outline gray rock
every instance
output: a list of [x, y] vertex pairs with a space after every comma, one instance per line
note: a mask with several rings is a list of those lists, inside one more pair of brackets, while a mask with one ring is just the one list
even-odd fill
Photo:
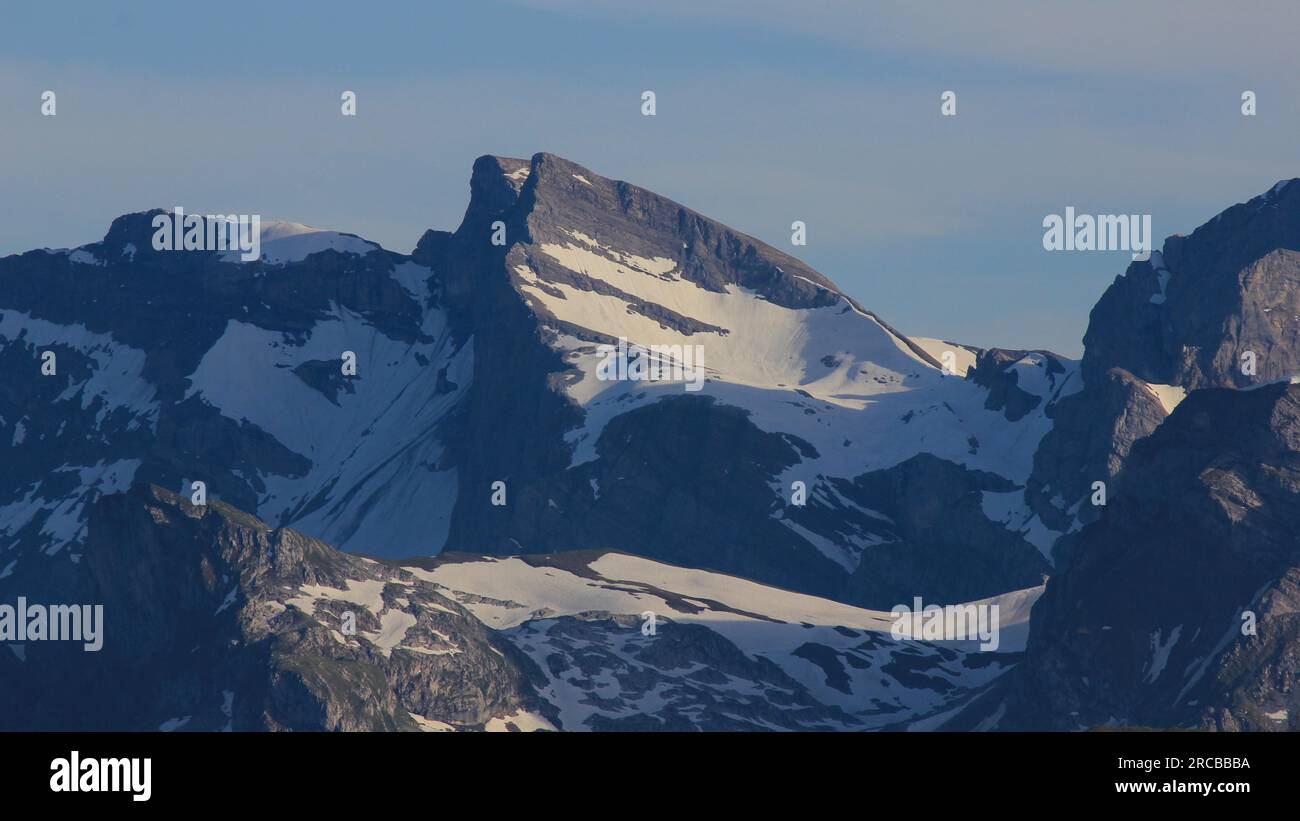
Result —
[[[1293, 684], [1300, 672], [1297, 581], [1300, 577], [1300, 387], [1279, 384], [1252, 391], [1210, 389], [1193, 392], [1152, 435], [1134, 444], [1117, 493], [1097, 521], [1083, 529], [1071, 562], [1052, 578], [1036, 607], [1024, 663], [1013, 673], [1005, 696], [1007, 712], [999, 728], [1075, 729], [1105, 724], [1259, 730], [1295, 729], [1299, 706]], [[1258, 621], [1258, 635], [1244, 635], [1242, 612], [1250, 610]]]
[[[290, 529], [276, 529], [219, 501], [199, 508], [156, 486], [138, 486], [129, 493], [103, 497], [94, 507], [85, 553], [73, 571], [43, 581], [25, 573], [21, 589], [31, 602], [95, 603], [104, 605], [104, 646], [99, 652], [84, 652], [79, 644], [27, 642], [23, 660], [8, 652], [0, 654], [0, 725], [8, 729], [155, 729], [182, 718], [185, 730], [418, 730], [413, 715], [469, 730], [522, 709], [548, 710], [531, 686], [541, 673], [524, 655], [432, 586], [403, 570], [344, 553]], [[355, 635], [347, 632], [348, 619], [355, 619]]]

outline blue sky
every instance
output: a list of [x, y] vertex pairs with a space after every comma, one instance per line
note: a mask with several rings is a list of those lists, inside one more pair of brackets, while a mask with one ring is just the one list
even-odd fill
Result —
[[[115, 215], [153, 207], [259, 214], [358, 233], [405, 252], [427, 227], [455, 228], [466, 204], [469, 166], [480, 153], [528, 156], [543, 149], [656, 191], [802, 257], [904, 332], [987, 346], [1044, 347], [1077, 356], [1092, 303], [1128, 262], [1121, 252], [1049, 253], [1041, 248], [1043, 216], [1072, 207], [1088, 213], [1151, 213], [1156, 237], [1190, 231], [1222, 209], [1300, 173], [1294, 137], [1300, 128], [1300, 79], [1293, 42], [1300, 16], [1295, 4], [1251, 3], [1248, 13], [1219, 3], [1135, 4], [1102, 0], [1084, 7], [999, 0], [979, 4], [669, 0], [640, 4], [575, 0], [493, 3], [133, 3], [123, 12], [89, 2], [11, 5], [0, 31], [0, 254], [95, 242]], [[341, 90], [358, 92], [358, 117], [339, 116]], [[1241, 117], [1240, 94], [1248, 88], [1258, 94], [1258, 116]], [[40, 117], [40, 93], [58, 92], [58, 116]], [[791, 249], [789, 225], [806, 221], [809, 245]], [[958, 116], [940, 117], [939, 94], [957, 92]], [[658, 116], [640, 116], [640, 93], [656, 91]]]

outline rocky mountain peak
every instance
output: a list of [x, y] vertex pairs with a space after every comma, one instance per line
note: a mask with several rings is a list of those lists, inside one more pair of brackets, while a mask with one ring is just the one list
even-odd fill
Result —
[[[1135, 262], [1109, 287], [1093, 311], [1085, 338], [1084, 371], [1090, 380], [1112, 367], [1121, 367], [1148, 382], [1194, 389], [1201, 387], [1248, 387], [1300, 373], [1300, 186], [1288, 179], [1249, 201], [1230, 207], [1187, 236], [1170, 236], [1148, 261]], [[1252, 355], [1254, 373], [1243, 367], [1243, 356]]]

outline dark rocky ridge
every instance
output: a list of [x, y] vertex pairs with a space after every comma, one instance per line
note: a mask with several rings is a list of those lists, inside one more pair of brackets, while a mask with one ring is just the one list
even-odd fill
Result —
[[[541, 705], [531, 686], [537, 669], [511, 645], [430, 585], [403, 571], [339, 551], [290, 529], [277, 529], [220, 502], [199, 508], [156, 486], [138, 486], [128, 493], [103, 497], [94, 508], [83, 559], [41, 579], [27, 573], [21, 593], [32, 603], [98, 603], [104, 606], [104, 647], [99, 652], [84, 652], [80, 644], [26, 642], [23, 661], [8, 651], [0, 654], [0, 727], [7, 729], [155, 729], [169, 720], [184, 719], [185, 730], [418, 730], [411, 713], [460, 727], [479, 728], [490, 718]], [[412, 622], [398, 646], [386, 652], [379, 642], [380, 613], [346, 600], [318, 602], [314, 614], [303, 609], [303, 587], [345, 590], [363, 583], [383, 584], [384, 617], [406, 613]], [[345, 611], [356, 615], [356, 636], [340, 634]], [[430, 653], [453, 645], [459, 652]]]
[[[377, 561], [342, 552], [290, 529], [278, 529], [220, 502], [198, 507], [156, 486], [139, 486], [96, 502], [81, 562], [52, 565], [59, 573], [42, 579], [26, 570], [22, 588], [30, 603], [98, 603], [104, 608], [101, 651], [87, 654], [78, 644], [29, 641], [0, 650], [0, 727], [6, 730], [381, 731], [512, 729], [617, 730], [861, 730], [897, 720], [908, 709], [891, 698], [940, 704], [960, 700], [1015, 661], [1012, 653], [987, 655], [912, 642], [898, 643], [878, 631], [781, 620], [688, 591], [689, 595], [620, 575], [606, 578], [595, 570], [605, 552], [529, 556], [523, 574], [516, 565], [458, 553], [413, 560]], [[589, 580], [612, 610], [566, 608], [552, 593], [560, 577]], [[821, 669], [834, 692], [828, 696], [771, 647], [785, 646]], [[707, 610], [747, 622], [742, 634], [687, 620]], [[479, 605], [519, 620], [494, 631], [473, 614]], [[505, 578], [454, 574], [461, 563], [495, 570]], [[643, 634], [641, 612], [650, 606], [659, 614], [655, 633]], [[767, 591], [779, 602], [805, 598], [777, 590]], [[766, 610], [771, 604], [762, 594], [745, 602]], [[731, 600], [737, 593], [723, 585], [717, 594]], [[870, 670], [887, 677], [877, 685]]]
[[[1123, 277], [1118, 277], [1095, 306], [1085, 338], [1085, 375], [1096, 379], [1110, 367], [1121, 367], [1145, 381], [1187, 387], [1248, 387], [1300, 373], [1300, 188], [1294, 180], [1280, 182], [1271, 191], [1228, 209], [1187, 236], [1168, 237], [1161, 253], [1144, 262], [1134, 262]], [[1248, 350], [1256, 352], [1258, 373], [1253, 377], [1242, 373], [1240, 355]], [[1162, 300], [1159, 280], [1162, 273], [1168, 274]]]
[[1122, 369], [1112, 368], [1099, 384], [1090, 383], [1083, 392], [1062, 398], [1053, 411], [1053, 427], [1044, 437], [1034, 455], [1034, 470], [1027, 484], [1027, 498], [1046, 523], [1057, 530], [1069, 530], [1074, 519], [1086, 523], [1094, 520], [1099, 512], [1091, 502], [1093, 482], [1101, 481], [1112, 491], [1112, 482], [1119, 474], [1133, 444], [1156, 429], [1167, 415], [1163, 406], [1144, 384]]
[[[1178, 386], [1188, 390], [1219, 387], [1250, 388], [1300, 374], [1300, 186], [1285, 180], [1266, 193], [1228, 209], [1187, 236], [1171, 236], [1149, 261], [1134, 262], [1111, 284], [1091, 312], [1082, 364], [1085, 390], [1063, 400], [1054, 415], [1055, 427], [1041, 442], [1028, 488], [1031, 504], [1044, 521], [1059, 527], [1074, 517], [1084, 523], [1096, 518], [1083, 493], [1095, 481], [1110, 482], [1118, 473], [1133, 442], [1151, 433], [1166, 415], [1165, 408], [1141, 383]], [[1255, 355], [1256, 373], [1243, 373], [1241, 355], [1250, 350]]]
[[[1010, 677], [948, 724], [950, 729], [1078, 729], [1108, 724], [1241, 730], [1295, 729], [1300, 558], [1300, 425], [1300, 386], [1286, 383], [1300, 368], [1300, 254], [1300, 187], [1289, 180], [1245, 204], [1230, 208], [1186, 237], [1171, 237], [1149, 262], [1135, 262], [1112, 284], [1091, 314], [1083, 363], [1085, 390], [1061, 401], [1037, 453], [1027, 493], [1037, 512], [1053, 527], [1092, 522], [1056, 544], [1057, 570], [1035, 608], [1025, 663]], [[1146, 383], [1181, 386], [1190, 392], [1170, 415]], [[1106, 481], [1109, 501], [1103, 508], [1087, 504], [1091, 482]], [[1243, 373], [1241, 353], [1255, 352], [1257, 373]], [[1257, 634], [1243, 632], [1243, 612], [1258, 618]]]
[[[1212, 389], [1193, 392], [1154, 433], [1134, 444], [1116, 493], [1098, 520], [1084, 529], [1069, 564], [1054, 576], [1035, 608], [1025, 663], [1014, 673], [1006, 695], [1008, 709], [1001, 728], [1073, 729], [1104, 724], [1198, 727], [1226, 730], [1296, 729], [1300, 703], [1294, 684], [1300, 674], [1300, 434], [1300, 386], [1276, 384], [1251, 391]], [[1258, 618], [1258, 635], [1243, 635], [1243, 610]]]

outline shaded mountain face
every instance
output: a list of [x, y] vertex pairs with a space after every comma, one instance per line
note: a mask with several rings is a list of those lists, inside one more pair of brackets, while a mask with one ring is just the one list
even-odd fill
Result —
[[[1054, 426], [1039, 445], [1028, 489], [1031, 502], [1054, 527], [1071, 529], [1056, 545], [1057, 568], [1038, 606], [1024, 664], [947, 726], [1073, 729], [1109, 724], [1258, 730], [1295, 729], [1296, 566], [1300, 559], [1300, 440], [1298, 436], [1300, 271], [1289, 263], [1299, 242], [1300, 188], [1292, 181], [1228, 210], [1186, 237], [1171, 237], [1150, 262], [1136, 262], [1110, 288], [1092, 313], [1083, 365], [1084, 388], [1054, 408]], [[1104, 506], [1089, 505], [1090, 482], [1105, 482], [1108, 499]]]
[[[429, 231], [408, 258], [355, 237], [287, 223], [263, 224], [260, 262], [217, 251], [153, 251], [152, 212], [120, 217], [102, 242], [67, 251], [37, 251], [0, 260], [0, 435], [10, 468], [0, 476], [0, 589], [24, 568], [77, 560], [93, 500], [143, 481], [191, 493], [192, 483], [276, 526], [290, 526], [346, 549], [381, 556], [432, 555], [444, 549], [499, 554], [611, 548], [885, 609], [918, 594], [937, 603], [975, 599], [1040, 584], [1062, 525], [1035, 514], [1025, 496], [1036, 445], [1051, 428], [1054, 407], [1081, 387], [1076, 364], [1042, 351], [980, 351], [903, 336], [796, 259], [642, 188], [608, 179], [551, 154], [525, 161], [485, 156], [475, 163], [465, 220], [455, 233]], [[653, 346], [669, 377], [655, 380], [608, 362], [625, 339], [632, 359]], [[963, 546], [937, 532], [942, 519], [979, 535]]]
[[1300, 708], [1293, 685], [1300, 670], [1296, 649], [1300, 628], [1300, 385], [1275, 384], [1250, 391], [1210, 389], [1193, 392], [1152, 435], [1134, 444], [1114, 498], [1098, 521], [1083, 530], [1072, 562], [1053, 578], [1036, 608], [1026, 659], [1014, 678], [1002, 726], [1072, 729], [1110, 723], [1240, 730], [1295, 729]]
[[[1082, 389], [1063, 401], [1053, 417], [1054, 424], [1036, 452], [1027, 495], [1031, 509], [1054, 529], [1070, 531], [1097, 518], [1100, 511], [1089, 502], [1093, 482], [1113, 483], [1133, 443], [1152, 432], [1191, 390], [1216, 387], [1251, 388], [1300, 374], [1300, 186], [1294, 180], [1278, 182], [1269, 192], [1226, 210], [1188, 236], [1172, 236], [1146, 261], [1133, 262], [1123, 276], [1116, 278], [1091, 312], [1081, 367]], [[1058, 550], [1068, 550], [1072, 538], [1058, 540]]]
[[[1124, 276], [1116, 279], [1094, 308], [1085, 340], [1084, 371], [1089, 380], [1112, 366], [1122, 368], [1150, 383], [1174, 385], [1190, 390], [1202, 387], [1249, 387], [1300, 373], [1300, 222], [1300, 186], [1292, 180], [1280, 182], [1271, 191], [1228, 209], [1189, 235], [1170, 237], [1149, 261], [1133, 263]], [[1254, 355], [1255, 374], [1243, 372], [1242, 358], [1248, 351]]]
[[0, 726], [7, 729], [252, 730], [730, 730], [861, 729], [907, 723], [960, 704], [1007, 671], [1022, 647], [1030, 608], [1041, 587], [1001, 597], [1004, 637], [998, 652], [978, 652], [977, 641], [929, 642], [893, 639], [889, 613], [861, 609], [730, 577], [613, 553], [579, 553], [504, 559], [457, 555], [401, 563], [352, 556], [290, 529], [278, 529], [221, 502], [198, 506], [159, 487], [138, 485], [127, 492], [104, 496], [92, 505], [81, 561], [59, 565], [49, 578], [25, 578], [26, 601], [39, 606], [94, 602], [103, 608], [93, 653], [77, 642], [24, 640], [0, 655]]
[[531, 683], [541, 672], [514, 647], [428, 583], [404, 571], [341, 552], [293, 530], [277, 529], [220, 502], [198, 507], [157, 486], [136, 486], [130, 492], [105, 496], [93, 505], [81, 560], [43, 579], [25, 577], [25, 599], [34, 604], [94, 602], [103, 606], [101, 649], [87, 653], [79, 643], [26, 641], [0, 659], [0, 726], [10, 729], [359, 730], [415, 730], [428, 727], [481, 728], [496, 718], [530, 713], [540, 706]]
[[[0, 473], [0, 577], [24, 564], [74, 560], [84, 539], [88, 506], [96, 498], [142, 480], [177, 489], [202, 480], [214, 496], [335, 541], [371, 545], [373, 550], [435, 551], [444, 538], [450, 511], [439, 499], [455, 495], [455, 473], [442, 464], [444, 449], [436, 429], [467, 383], [472, 351], [455, 343], [429, 270], [353, 237], [280, 224], [263, 225], [264, 260], [248, 264], [217, 251], [157, 252], [152, 249], [151, 214], [134, 214], [115, 220], [104, 241], [72, 251], [36, 251], [0, 261], [0, 427], [6, 469]], [[343, 375], [346, 356], [355, 356], [355, 376]]]

